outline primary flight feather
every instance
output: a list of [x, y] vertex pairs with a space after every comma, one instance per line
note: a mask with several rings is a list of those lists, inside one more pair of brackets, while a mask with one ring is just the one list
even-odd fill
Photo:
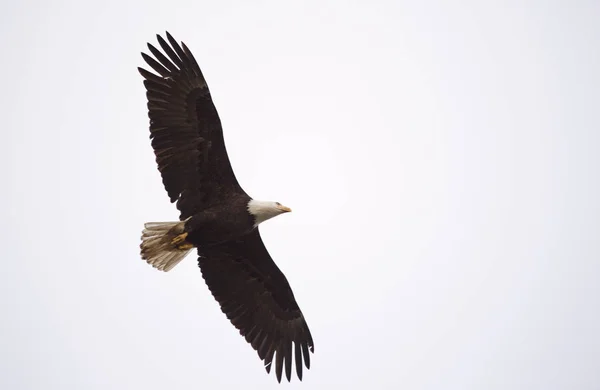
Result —
[[150, 122], [150, 137], [163, 183], [171, 202], [175, 202], [180, 212], [180, 221], [146, 223], [142, 234], [141, 255], [152, 266], [163, 271], [169, 271], [183, 259], [193, 248], [197, 248], [199, 266], [205, 282], [227, 317], [257, 353], [269, 373], [274, 361], [277, 380], [281, 381], [283, 369], [289, 382], [294, 361], [297, 375], [301, 381], [303, 365], [310, 367], [310, 352], [315, 352], [312, 336], [287, 280], [272, 259], [262, 241], [258, 228], [259, 223], [291, 210], [277, 202], [255, 200], [245, 193], [237, 181], [227, 155], [220, 120], [205, 79], [194, 57], [185, 44], [179, 45], [167, 31], [166, 40], [157, 34], [158, 42], [164, 53], [148, 43], [150, 55], [142, 53], [142, 57], [155, 73], [142, 68], [137, 68], [144, 78]]

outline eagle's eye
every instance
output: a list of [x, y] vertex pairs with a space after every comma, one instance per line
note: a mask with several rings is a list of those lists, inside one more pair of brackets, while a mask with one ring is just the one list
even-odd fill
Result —
[[280, 206], [282, 205], [278, 202], [276, 202], [277, 207], [278, 206]]

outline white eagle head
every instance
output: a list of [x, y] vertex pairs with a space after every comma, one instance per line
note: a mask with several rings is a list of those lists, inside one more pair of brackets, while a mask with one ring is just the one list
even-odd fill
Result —
[[291, 212], [291, 208], [284, 206], [278, 202], [268, 201], [262, 201], [251, 199], [248, 204], [248, 209], [249, 213], [253, 215], [255, 219], [255, 226], [265, 221], [283, 213]]

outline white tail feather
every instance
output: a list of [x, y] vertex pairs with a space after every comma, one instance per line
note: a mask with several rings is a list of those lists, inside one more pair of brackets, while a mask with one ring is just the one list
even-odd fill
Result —
[[173, 239], [184, 232], [185, 220], [178, 222], [151, 222], [145, 223], [141, 238], [142, 242], [140, 246], [141, 250], [141, 256], [146, 262], [159, 270], [167, 272], [177, 265], [193, 249], [180, 249], [173, 243]]

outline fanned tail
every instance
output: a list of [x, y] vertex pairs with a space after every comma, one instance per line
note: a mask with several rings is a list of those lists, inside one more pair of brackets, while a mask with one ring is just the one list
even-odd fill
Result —
[[185, 221], [180, 221], [176, 222], [149, 222], [144, 224], [144, 229], [142, 233], [142, 243], [140, 244], [141, 252], [141, 256], [146, 262], [159, 270], [167, 272], [177, 265], [193, 249], [193, 245], [185, 241], [187, 235], [184, 231], [185, 225]]

